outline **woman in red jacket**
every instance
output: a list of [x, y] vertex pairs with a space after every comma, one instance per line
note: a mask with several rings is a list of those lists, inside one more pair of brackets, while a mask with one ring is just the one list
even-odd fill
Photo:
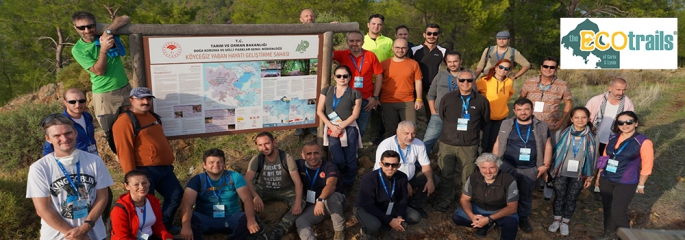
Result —
[[127, 240], [148, 239], [152, 240], [157, 239], [172, 240], [173, 236], [166, 230], [162, 220], [162, 216], [160, 202], [154, 195], [148, 194], [150, 183], [145, 172], [141, 170], [133, 170], [128, 172], [125, 176], [124, 186], [129, 192], [120, 196], [111, 212], [111, 221], [112, 225], [111, 240]]

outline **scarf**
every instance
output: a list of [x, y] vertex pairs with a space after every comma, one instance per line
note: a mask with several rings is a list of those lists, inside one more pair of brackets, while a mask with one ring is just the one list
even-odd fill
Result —
[[[604, 93], [604, 97], [600, 107], [600, 111], [599, 113], [594, 120], [595, 127], [599, 126], [602, 121], [606, 105], [608, 101], [608, 98], [609, 92]], [[625, 97], [622, 97], [619, 104], [617, 113], [619, 113], [623, 112], [624, 108]], [[614, 124], [612, 122], [612, 125], [610, 129], [613, 129]]]
[[579, 170], [578, 180], [582, 177], [589, 177], [593, 175], [595, 163], [597, 158], [596, 141], [596, 136], [591, 131], [589, 126], [586, 126], [584, 130], [580, 131], [576, 131], [573, 125], [572, 125], [565, 129], [561, 133], [557, 142], [553, 156], [552, 168], [551, 173], [553, 177], [557, 177], [561, 171], [562, 167], [564, 167], [566, 160], [566, 156], [570, 147], [572, 147], [572, 142], [574, 137], [584, 137], [584, 157], [573, 160], [579, 160]]

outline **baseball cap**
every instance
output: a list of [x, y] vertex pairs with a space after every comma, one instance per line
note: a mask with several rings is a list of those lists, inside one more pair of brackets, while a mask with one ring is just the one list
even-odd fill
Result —
[[507, 31], [501, 31], [496, 34], [496, 38], [508, 38], [510, 37], [510, 33]]
[[151, 97], [156, 98], [151, 94], [151, 90], [149, 88], [145, 87], [137, 87], [133, 89], [132, 89], [129, 97], [143, 98], [147, 97]]

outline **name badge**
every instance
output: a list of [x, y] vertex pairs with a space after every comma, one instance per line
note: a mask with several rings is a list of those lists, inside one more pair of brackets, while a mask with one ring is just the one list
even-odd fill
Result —
[[354, 88], [363, 88], [363, 86], [364, 78], [361, 76], [356, 76], [358, 77], [354, 77]]
[[394, 207], [394, 202], [390, 202], [388, 205], [388, 207], [386, 211], [386, 215], [391, 215], [393, 207]]
[[538, 101], [534, 102], [534, 112], [543, 112], [545, 103], [543, 102]]
[[84, 218], [88, 216], [88, 204], [87, 199], [79, 199], [74, 202], [72, 202], [73, 204], [73, 219], [77, 219]]
[[613, 159], [609, 159], [606, 166], [605, 170], [614, 173], [616, 173], [619, 162], [617, 160]]
[[225, 216], [225, 205], [213, 205], [213, 217], [216, 218], [224, 218]]
[[89, 145], [87, 149], [89, 153], [97, 154], [97, 146], [94, 144], [90, 144], [92, 145]]
[[306, 197], [306, 202], [311, 203], [315, 203], [315, 191], [309, 190], [307, 190]]
[[465, 118], [458, 118], [457, 130], [460, 131], [467, 131], [468, 126], [468, 122], [469, 120]]
[[529, 148], [520, 148], [519, 162], [520, 161], [530, 161], [531, 156], [531, 149]]
[[338, 115], [335, 111], [334, 111], [327, 115], [327, 116], [331, 122], [342, 122], [341, 118]]
[[139, 232], [139, 236], [138, 236], [137, 240], [148, 240], [150, 236], [147, 234]]
[[578, 172], [579, 162], [578, 160], [568, 160], [567, 171], [570, 172]]
[[462, 115], [464, 115], [464, 117], [463, 118], [467, 120], [470, 120], [470, 113], [466, 113]]

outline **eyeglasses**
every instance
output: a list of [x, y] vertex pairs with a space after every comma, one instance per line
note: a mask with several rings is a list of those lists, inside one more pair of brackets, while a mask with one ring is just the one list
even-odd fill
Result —
[[441, 33], [437, 32], [426, 32], [425, 34], [428, 36], [437, 36]]
[[556, 66], [542, 65], [543, 68], [548, 69], [548, 68], [553, 70], [556, 69]]
[[68, 103], [72, 105], [76, 104], [77, 102], [81, 104], [82, 104], [86, 103], [86, 99], [80, 99], [78, 100], [71, 100], [65, 101]]
[[345, 79], [350, 77], [350, 75], [346, 74], [341, 75], [337, 74], [334, 76], [337, 78], [341, 78]]
[[394, 168], [399, 168], [400, 164], [401, 163], [393, 163], [381, 162], [382, 165], [387, 168], [387, 167]]
[[632, 120], [623, 121], [617, 120], [617, 124], [620, 126], [627, 124], [628, 125], [632, 125], [634, 122], [634, 120], [630, 119]]
[[472, 78], [462, 78], [458, 79], [458, 81], [464, 83], [462, 82], [466, 81], [470, 83], [474, 81], [474, 79]]
[[74, 26], [79, 30], [85, 30], [86, 28], [91, 29], [95, 28], [96, 24], [94, 23], [92, 24], [90, 24], [82, 26]]
[[502, 70], [509, 71], [510, 71], [510, 68], [509, 67], [505, 67], [501, 65], [499, 65], [498, 68]]

